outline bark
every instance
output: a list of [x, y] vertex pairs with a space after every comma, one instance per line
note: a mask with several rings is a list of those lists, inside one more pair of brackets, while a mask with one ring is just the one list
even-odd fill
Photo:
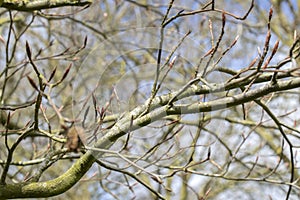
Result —
[[87, 6], [91, 4], [93, 0], [31, 0], [33, 1], [27, 0], [0, 0], [0, 3], [1, 7], [13, 10], [24, 11], [32, 11], [46, 9], [68, 6]]
[[62, 175], [55, 179], [44, 182], [23, 183], [13, 184], [0, 185], [0, 199], [21, 198], [32, 198], [49, 197], [61, 194], [69, 189], [78, 182], [83, 175], [90, 169], [95, 160], [91, 152], [88, 152], [80, 158], [69, 170]]

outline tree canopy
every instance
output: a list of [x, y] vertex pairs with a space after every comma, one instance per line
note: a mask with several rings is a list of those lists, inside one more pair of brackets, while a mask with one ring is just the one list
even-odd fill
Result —
[[207, 1], [188, 0], [146, 1], [120, 0], [83, 1], [79, 0], [37, 0], [27, 1], [5, 0], [0, 2], [1, 7], [0, 32], [0, 134], [0, 199], [52, 197], [58, 195], [58, 199], [72, 198], [111, 199], [222, 199], [226, 198], [261, 199], [288, 199], [299, 198], [299, 95], [300, 79], [299, 66], [300, 48], [299, 23], [300, 2], [291, 0]]

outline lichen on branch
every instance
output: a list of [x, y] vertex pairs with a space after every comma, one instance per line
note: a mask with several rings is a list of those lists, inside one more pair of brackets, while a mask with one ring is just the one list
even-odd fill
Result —
[[32, 11], [46, 9], [68, 6], [87, 6], [91, 4], [93, 0], [0, 0], [0, 3], [1, 7], [13, 10], [24, 11]]

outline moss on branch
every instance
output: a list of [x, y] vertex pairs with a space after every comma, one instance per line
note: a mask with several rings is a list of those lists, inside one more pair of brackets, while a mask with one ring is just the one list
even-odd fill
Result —
[[85, 173], [89, 170], [93, 163], [94, 163], [95, 159], [91, 153], [88, 152], [82, 156], [69, 170], [57, 178], [55, 179], [44, 182], [20, 183], [16, 184], [12, 184], [0, 185], [0, 199], [21, 198], [32, 198], [49, 197], [57, 195], [62, 193], [68, 190], [80, 180]]

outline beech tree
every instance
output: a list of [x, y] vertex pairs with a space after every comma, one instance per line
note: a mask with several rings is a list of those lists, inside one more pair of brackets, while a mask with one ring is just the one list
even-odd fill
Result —
[[109, 199], [236, 199], [292, 199], [299, 198], [299, 100], [300, 75], [299, 70], [300, 45], [299, 26], [299, 2], [290, 0], [208, 1], [187, 0], [148, 1], [118, 0], [87, 1], [73, 0], [38, 0], [28, 1], [2, 0], [0, 4], [2, 8], [0, 34], [0, 119], [1, 124], [0, 179], [0, 199], [19, 198], [39, 198], [59, 195], [58, 199], [72, 198]]

